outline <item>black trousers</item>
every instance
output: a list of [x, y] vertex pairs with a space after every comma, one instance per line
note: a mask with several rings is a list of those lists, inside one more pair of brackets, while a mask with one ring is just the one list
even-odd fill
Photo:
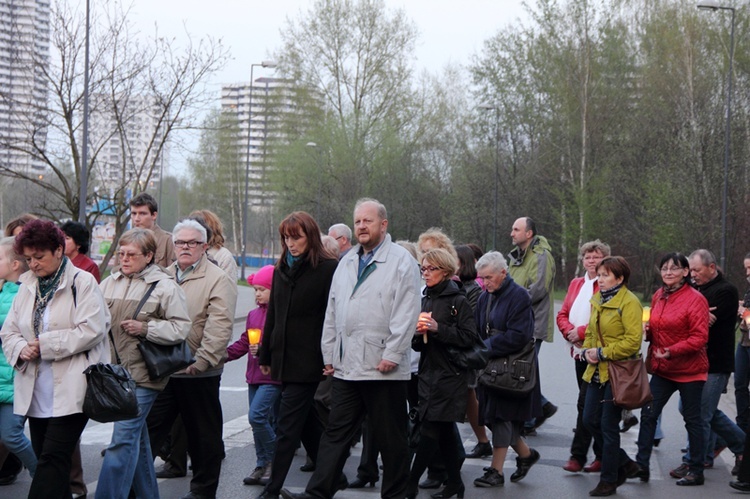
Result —
[[28, 418], [32, 446], [38, 459], [37, 469], [30, 488], [28, 498], [34, 499], [71, 498], [70, 478], [72, 455], [89, 418], [82, 413], [78, 413], [65, 416], [49, 418]]
[[583, 381], [583, 375], [588, 365], [586, 361], [575, 360], [576, 378], [579, 389], [579, 393], [577, 403], [577, 418], [575, 432], [570, 451], [571, 457], [575, 458], [582, 466], [586, 464], [588, 451], [593, 439], [593, 447], [595, 459], [601, 460], [602, 454], [602, 443], [598, 438], [593, 436], [583, 423], [583, 416], [586, 393], [589, 384]]
[[170, 378], [165, 390], [159, 394], [147, 418], [147, 423], [152, 449], [159, 449], [169, 434], [177, 416], [181, 415], [188, 439], [188, 451], [192, 459], [193, 473], [190, 488], [193, 493], [210, 497], [215, 497], [218, 485], [223, 455], [223, 415], [219, 397], [220, 375], [210, 377]]
[[286, 478], [296, 450], [299, 446], [301, 438], [309, 457], [318, 464], [318, 449], [322, 428], [314, 407], [314, 398], [319, 382], [311, 383], [283, 383], [277, 425], [275, 448], [270, 482], [265, 486], [265, 491], [275, 495], [279, 494]]
[[326, 499], [334, 496], [344, 466], [349, 454], [351, 441], [366, 413], [372, 420], [373, 438], [377, 441], [383, 461], [383, 480], [381, 491], [381, 498], [403, 498], [406, 492], [409, 469], [409, 454], [407, 442], [407, 381], [347, 381], [334, 378], [332, 384], [332, 406], [328, 425], [321, 439], [316, 469], [307, 486], [306, 490], [309, 494]]

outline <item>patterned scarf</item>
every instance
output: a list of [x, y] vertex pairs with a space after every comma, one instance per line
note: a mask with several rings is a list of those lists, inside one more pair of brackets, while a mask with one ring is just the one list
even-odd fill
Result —
[[35, 303], [33, 313], [33, 325], [36, 339], [38, 338], [41, 332], [43, 316], [49, 301], [52, 297], [57, 289], [67, 264], [68, 258], [63, 256], [61, 264], [55, 273], [49, 276], [43, 277], [38, 277]]
[[606, 290], [600, 288], [601, 297], [602, 295], [602, 304], [606, 303], [612, 299], [622, 287], [623, 283], [619, 284]]

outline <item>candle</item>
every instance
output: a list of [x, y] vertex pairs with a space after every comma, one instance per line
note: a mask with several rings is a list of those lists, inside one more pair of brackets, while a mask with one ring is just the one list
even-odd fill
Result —
[[261, 336], [261, 330], [259, 329], [248, 329], [247, 331], [249, 344], [251, 345], [255, 345], [259, 344]]
[[651, 307], [647, 306], [643, 308], [642, 317], [642, 322], [645, 323], [650, 321]]
[[742, 319], [745, 323], [746, 325], [750, 326], [750, 309], [746, 309], [742, 314]]
[[423, 342], [426, 343], [428, 342], [427, 330], [428, 324], [431, 318], [432, 314], [431, 312], [421, 312], [419, 318], [419, 329], [423, 335]]

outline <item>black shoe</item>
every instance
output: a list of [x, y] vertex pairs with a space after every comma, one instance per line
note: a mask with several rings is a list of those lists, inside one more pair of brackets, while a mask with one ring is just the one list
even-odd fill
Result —
[[306, 492], [297, 493], [293, 493], [286, 489], [287, 488], [282, 488], [281, 492], [281, 496], [285, 499], [316, 499], [316, 497]]
[[363, 479], [358, 477], [353, 481], [348, 483], [348, 488], [352, 489], [356, 489], [368, 487], [373, 487], [377, 481], [377, 479], [372, 480], [368, 479]]
[[447, 486], [442, 490], [436, 493], [431, 494], [431, 498], [436, 499], [447, 499], [451, 498], [455, 495], [459, 499], [463, 499], [465, 491], [465, 487], [462, 482], [459, 486]]
[[299, 467], [300, 471], [305, 472], [314, 472], [316, 468], [316, 467], [315, 463], [306, 463], [303, 465]]
[[10, 485], [14, 483], [17, 479], [19, 473], [17, 473], [13, 474], [7, 475], [1, 478], [0, 479], [0, 486]]
[[743, 456], [741, 455], [736, 455], [735, 460], [735, 464], [732, 469], [731, 471], [731, 475], [736, 477], [739, 473], [739, 469], [740, 469], [743, 458]]
[[279, 499], [279, 495], [278, 494], [274, 494], [270, 492], [264, 490], [256, 499]]
[[662, 439], [660, 438], [655, 438], [653, 442], [653, 446], [655, 447], [659, 447], [660, 443]]
[[636, 462], [630, 459], [627, 463], [619, 468], [618, 471], [616, 486], [619, 486], [626, 482], [627, 478], [637, 474], [640, 470], [640, 469]]
[[163, 479], [168, 479], [184, 477], [186, 476], [186, 473], [181, 474], [177, 473], [171, 469], [166, 466], [165, 465], [155, 473], [156, 478]]
[[750, 492], [750, 482], [745, 482], [741, 481], [737, 480], [739, 481], [731, 481], [729, 484], [733, 489], [744, 492]]
[[492, 456], [492, 445], [488, 442], [478, 442], [475, 446], [470, 452], [466, 454], [466, 458], [473, 459], [487, 457]]
[[515, 472], [511, 475], [510, 480], [512, 482], [517, 482], [523, 479], [527, 474], [530, 469], [540, 458], [540, 454], [536, 450], [532, 448], [530, 457], [525, 458], [517, 457], [516, 460], [517, 464], [517, 468]]
[[545, 423], [547, 419], [551, 418], [558, 410], [558, 407], [551, 403], [552, 402], [547, 402], [542, 408], [542, 416], [537, 418], [536, 419], [533, 429], [537, 429]]
[[496, 469], [491, 467], [484, 468], [485, 473], [482, 477], [475, 479], [473, 483], [477, 487], [481, 487], [486, 488], [502, 486], [504, 483], [504, 475], [500, 474]]
[[435, 479], [429, 477], [419, 483], [419, 489], [436, 489], [441, 487], [445, 483], [445, 479]]
[[637, 469], [633, 468], [627, 477], [631, 479], [635, 478], [639, 478], [641, 482], [647, 483], [650, 478], [650, 469], [642, 467], [636, 463]]
[[639, 421], [637, 417], [636, 416], [632, 416], [622, 422], [622, 426], [620, 430], [621, 433], [627, 432], [629, 429], [636, 425]]
[[681, 486], [695, 486], [704, 484], [704, 476], [701, 474], [697, 474], [693, 472], [689, 472], [688, 474], [676, 482], [676, 485]]
[[215, 499], [215, 496], [209, 496], [198, 494], [192, 491], [187, 494], [181, 497], [180, 499]]
[[601, 497], [602, 496], [608, 496], [612, 495], [616, 493], [617, 485], [608, 482], [600, 481], [594, 490], [589, 491], [589, 496]]

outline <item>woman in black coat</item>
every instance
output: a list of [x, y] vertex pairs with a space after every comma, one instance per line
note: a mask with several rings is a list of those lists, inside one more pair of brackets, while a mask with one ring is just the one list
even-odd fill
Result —
[[284, 219], [279, 227], [283, 252], [275, 268], [263, 338], [258, 353], [260, 368], [264, 374], [271, 374], [274, 380], [282, 381], [282, 391], [277, 424], [276, 443], [272, 466], [271, 478], [262, 495], [266, 497], [277, 497], [283, 485], [296, 450], [302, 438], [306, 449], [313, 462], [316, 458], [322, 428], [312, 412], [315, 392], [322, 377], [323, 363], [320, 342], [331, 281], [338, 262], [336, 256], [329, 254], [322, 245], [319, 226], [307, 212], [293, 212]]
[[471, 307], [457, 284], [451, 278], [457, 271], [457, 260], [445, 249], [433, 249], [423, 255], [421, 271], [426, 284], [417, 332], [412, 342], [413, 349], [420, 352], [418, 392], [419, 398], [418, 410], [421, 423], [419, 443], [409, 479], [407, 497], [416, 497], [419, 479], [437, 450], [442, 449], [448, 478], [446, 487], [432, 496], [437, 499], [464, 496], [464, 486], [460, 474], [460, 464], [456, 423], [464, 420], [467, 404], [468, 371], [453, 365], [446, 349], [447, 344], [462, 349], [469, 349], [476, 343], [478, 334]]

